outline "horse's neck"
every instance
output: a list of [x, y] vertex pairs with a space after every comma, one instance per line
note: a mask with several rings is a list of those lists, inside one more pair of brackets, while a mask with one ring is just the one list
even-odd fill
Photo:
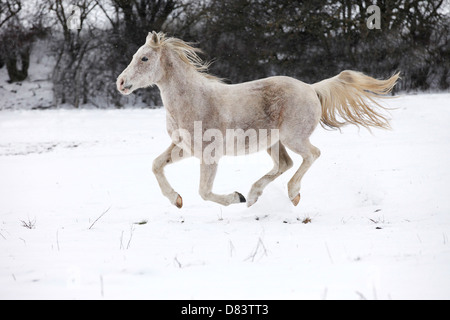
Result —
[[195, 101], [200, 93], [201, 87], [207, 85], [208, 80], [192, 68], [181, 61], [173, 61], [166, 68], [166, 76], [162, 81], [157, 84], [160, 90], [163, 102], [166, 109], [172, 116], [181, 120], [183, 118], [188, 114], [193, 115], [198, 113], [200, 105], [194, 105]]

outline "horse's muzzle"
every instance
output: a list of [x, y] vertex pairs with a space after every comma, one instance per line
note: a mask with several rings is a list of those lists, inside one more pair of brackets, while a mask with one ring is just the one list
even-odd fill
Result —
[[129, 92], [128, 91], [134, 86], [130, 84], [129, 83], [128, 85], [124, 79], [125, 78], [119, 78], [117, 82], [117, 89], [123, 94], [129, 94]]

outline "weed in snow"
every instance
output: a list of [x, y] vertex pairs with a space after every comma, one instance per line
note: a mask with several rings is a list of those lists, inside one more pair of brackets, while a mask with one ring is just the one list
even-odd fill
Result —
[[36, 221], [36, 217], [34, 220], [30, 220], [29, 217], [27, 221], [21, 220], [22, 226], [28, 229], [34, 229], [35, 227]]
[[260, 250], [261, 247], [263, 249], [262, 256], [267, 256], [267, 250], [261, 238], [259, 238], [255, 249], [253, 253], [249, 255], [250, 256], [243, 261], [251, 260], [249, 261], [253, 262], [255, 261], [256, 256]]
[[130, 232], [130, 236], [126, 246], [126, 248], [123, 244], [123, 239], [124, 231], [122, 231], [120, 241], [120, 250], [126, 249], [127, 250], [129, 249], [133, 235], [134, 229], [135, 231], [134, 225], [131, 225]]
[[107, 208], [109, 209], [107, 209], [94, 221], [88, 229], [90, 230], [98, 220], [104, 216], [111, 208], [111, 207], [111, 206]]

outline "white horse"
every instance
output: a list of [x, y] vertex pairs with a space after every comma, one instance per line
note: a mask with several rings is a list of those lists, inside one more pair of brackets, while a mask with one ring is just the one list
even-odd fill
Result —
[[[319, 123], [330, 128], [339, 128], [348, 123], [365, 127], [389, 128], [389, 120], [380, 112], [383, 108], [377, 101], [391, 91], [399, 77], [399, 73], [386, 80], [378, 80], [356, 71], [344, 71], [336, 76], [311, 85], [289, 77], [279, 76], [238, 84], [229, 85], [206, 73], [208, 65], [201, 60], [197, 54], [200, 50], [179, 39], [166, 37], [161, 33], [151, 32], [148, 36], [145, 43], [134, 55], [130, 64], [117, 79], [117, 89], [126, 96], [137, 89], [156, 84], [160, 90], [163, 103], [167, 112], [167, 130], [172, 139], [171, 146], [153, 161], [153, 170], [163, 194], [178, 208], [182, 207], [182, 198], [170, 185], [164, 174], [164, 166], [193, 154], [201, 160], [199, 193], [203, 199], [213, 201], [223, 205], [246, 202], [245, 196], [237, 192], [223, 195], [212, 192], [219, 157], [223, 155], [217, 151], [214, 155], [215, 161], [207, 161], [212, 141], [203, 135], [208, 129], [223, 134], [221, 139], [215, 138], [214, 145], [230, 143], [228, 130], [239, 130], [245, 132], [257, 129], [260, 133], [259, 139], [267, 141], [266, 147], [274, 162], [274, 168], [253, 184], [247, 198], [247, 206], [253, 205], [268, 184], [292, 167], [293, 163], [284, 146], [302, 156], [303, 162], [288, 183], [288, 195], [293, 204], [298, 205], [300, 198], [300, 185], [303, 176], [320, 155], [320, 150], [311, 144], [309, 138]], [[261, 142], [244, 138], [247, 152], [258, 151]], [[227, 154], [233, 154], [227, 147]], [[200, 127], [201, 133], [195, 132]]]

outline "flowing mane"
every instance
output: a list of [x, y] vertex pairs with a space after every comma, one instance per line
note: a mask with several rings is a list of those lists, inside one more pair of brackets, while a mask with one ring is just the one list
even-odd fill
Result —
[[222, 82], [222, 79], [207, 73], [209, 68], [212, 63], [208, 61], [203, 61], [197, 53], [203, 54], [202, 50], [193, 46], [193, 44], [174, 37], [166, 37], [165, 33], [160, 32], [156, 34], [159, 40], [157, 44], [150, 42], [146, 44], [154, 48], [166, 48], [178, 54], [178, 55], [183, 62], [191, 66], [198, 72], [203, 76], [211, 80]]

